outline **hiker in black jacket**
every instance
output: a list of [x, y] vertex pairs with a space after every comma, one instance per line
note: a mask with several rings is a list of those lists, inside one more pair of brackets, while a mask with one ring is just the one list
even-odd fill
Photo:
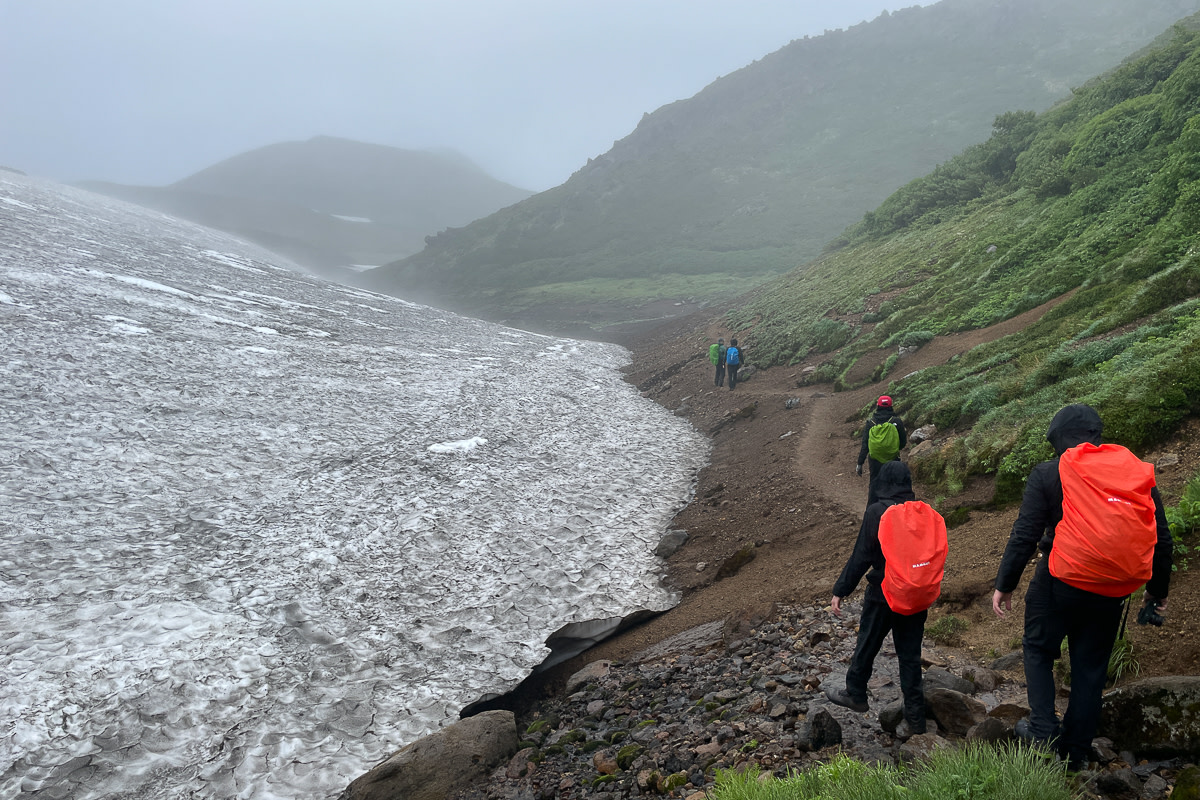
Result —
[[861, 477], [864, 462], [868, 463], [869, 477], [868, 498], [867, 503], [868, 507], [879, 497], [874, 486], [882, 463], [874, 458], [869, 458], [869, 432], [874, 425], [890, 421], [895, 424], [899, 435], [899, 449], [903, 450], [907, 443], [907, 434], [902, 420], [894, 414], [893, 401], [890, 396], [880, 396], [877, 401], [875, 410], [865, 423], [862, 431], [860, 452], [857, 459], [856, 474]]
[[899, 662], [899, 672], [904, 704], [904, 720], [908, 730], [898, 729], [899, 738], [926, 732], [926, 718], [921, 665], [921, 646], [927, 611], [904, 615], [892, 612], [881, 589], [886, 565], [879, 539], [880, 519], [889, 507], [915, 499], [908, 467], [899, 460], [882, 465], [877, 478], [877, 501], [867, 507], [854, 549], [833, 589], [832, 608], [834, 615], [841, 616], [841, 602], [854, 591], [865, 573], [867, 581], [856, 647], [847, 675], [844, 689], [827, 688], [825, 694], [831, 702], [861, 712], [868, 711], [867, 689], [874, 662], [890, 630]]
[[[1090, 758], [1092, 740], [1097, 729], [1110, 656], [1121, 622], [1122, 606], [1128, 597], [1108, 597], [1071, 586], [1050, 574], [1048, 556], [1054, 543], [1056, 529], [1063, 518], [1063, 491], [1058, 458], [1035, 465], [1027, 481], [1018, 517], [1013, 526], [995, 582], [993, 610], [1001, 618], [1012, 608], [1011, 598], [1025, 567], [1037, 550], [1041, 550], [1025, 599], [1024, 664], [1031, 717], [1018, 724], [1016, 732], [1021, 738], [1047, 745], [1057, 738], [1057, 751], [1074, 770], [1086, 768]], [[1078, 403], [1061, 409], [1051, 422], [1046, 436], [1059, 456], [1081, 443], [1101, 444], [1102, 421], [1092, 407]], [[1153, 574], [1146, 586], [1147, 607], [1159, 613], [1165, 609], [1171, 571], [1173, 544], [1158, 488], [1152, 489], [1158, 538], [1153, 553]], [[1069, 644], [1071, 672], [1071, 696], [1060, 728], [1055, 707], [1053, 662], [1060, 657], [1063, 638]]]

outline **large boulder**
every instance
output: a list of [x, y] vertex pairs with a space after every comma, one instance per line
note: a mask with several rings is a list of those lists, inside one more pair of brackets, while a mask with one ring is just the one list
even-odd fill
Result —
[[940, 688], [926, 692], [926, 701], [929, 714], [948, 735], [961, 737], [987, 717], [986, 706], [974, 698], [953, 690]]
[[462, 720], [414, 742], [393, 754], [386, 760], [352, 782], [339, 800], [445, 800], [451, 793], [483, 778], [496, 766], [505, 763], [517, 752], [518, 738], [514, 714], [509, 711], [487, 711]]
[[1117, 750], [1158, 757], [1193, 757], [1200, 752], [1200, 676], [1170, 676], [1139, 680], [1104, 695], [1100, 732], [1114, 741]]

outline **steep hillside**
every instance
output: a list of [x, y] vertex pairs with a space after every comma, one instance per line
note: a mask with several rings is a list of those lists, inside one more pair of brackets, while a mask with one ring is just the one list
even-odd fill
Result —
[[[888, 390], [905, 407], [910, 427], [937, 425], [937, 444], [911, 462], [921, 478], [955, 496], [977, 476], [995, 477], [998, 500], [1013, 499], [1032, 464], [1051, 454], [1043, 436], [1052, 413], [1070, 401], [1096, 405], [1106, 420], [1106, 437], [1143, 452], [1171, 435], [1200, 408], [1200, 36], [1179, 25], [1159, 47], [1077, 92], [1072, 100], [1041, 115], [1014, 113], [999, 117], [992, 137], [901, 189], [846, 234], [838, 250], [764, 288], [728, 316], [727, 325], [747, 341], [755, 365], [803, 364], [817, 368], [805, 378], [844, 390], [892, 377]], [[950, 337], [1008, 320], [1042, 305], [1045, 311], [1035, 322], [923, 369], [911, 370], [906, 355], [943, 335]]]
[[426, 237], [449, 226], [463, 225], [530, 196], [529, 192], [495, 180], [461, 156], [408, 150], [319, 136], [307, 141], [275, 144], [235, 156], [166, 187], [139, 187], [100, 183], [82, 184], [88, 188], [236, 234], [288, 256], [303, 265], [325, 272], [332, 268], [356, 265], [376, 265], [419, 251]]
[[648, 114], [634, 132], [577, 172], [567, 183], [466, 227], [441, 233], [419, 254], [370, 275], [377, 289], [422, 295], [479, 314], [521, 321], [568, 320], [607, 300], [617, 305], [596, 312], [597, 320], [638, 317], [638, 302], [666, 297], [674, 299], [727, 297], [817, 255], [829, 240], [898, 187], [985, 136], [995, 115], [1016, 109], [1043, 109], [1146, 43], [1181, 16], [1200, 8], [1196, 0], [1061, 0], [946, 0], [931, 7], [907, 9], [846, 30], [796, 42], [710, 85], [698, 95]]

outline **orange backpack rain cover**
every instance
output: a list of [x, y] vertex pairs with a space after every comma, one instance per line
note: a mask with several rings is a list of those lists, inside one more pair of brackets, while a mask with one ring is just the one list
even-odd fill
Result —
[[1084, 443], [1065, 451], [1058, 462], [1063, 491], [1063, 519], [1057, 526], [1048, 564], [1051, 574], [1071, 586], [1108, 597], [1121, 597], [1129, 594], [1150, 579], [1157, 536], [1155, 505], [1150, 492], [1155, 485], [1154, 468], [1120, 445]]
[[948, 547], [946, 526], [943, 518], [928, 504], [918, 501], [909, 501], [888, 508], [882, 516], [879, 527], [879, 541], [886, 562], [882, 587], [885, 598], [892, 611], [904, 615], [912, 615], [928, 609], [939, 597]]

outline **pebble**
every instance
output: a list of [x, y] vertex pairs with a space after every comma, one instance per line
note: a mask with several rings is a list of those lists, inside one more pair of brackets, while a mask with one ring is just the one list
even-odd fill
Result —
[[[784, 776], [843, 753], [868, 763], [893, 763], [926, 757], [935, 750], [961, 740], [929, 721], [927, 733], [902, 740], [880, 727], [880, 712], [901, 699], [897, 663], [889, 638], [874, 665], [869, 713], [856, 713], [826, 701], [821, 685], [841, 686], [855, 646], [859, 608], [854, 605], [839, 619], [820, 607], [783, 607], [774, 621], [763, 623], [742, 640], [723, 642], [717, 626], [709, 626], [707, 636], [688, 631], [626, 661], [588, 668], [586, 688], [567, 697], [551, 697], [517, 718], [522, 740], [531, 750], [493, 773], [489, 780], [458, 793], [453, 800], [570, 800], [643, 797], [698, 798], [714, 783], [717, 771], [752, 766], [765, 775]], [[981, 725], [971, 738], [1006, 738], [1025, 701], [1023, 684], [1009, 679], [985, 694], [964, 701]], [[933, 684], [968, 684], [960, 676], [935, 668]], [[933, 647], [923, 652], [926, 662], [943, 666], [949, 661]], [[1165, 780], [1156, 774], [1151, 789], [1160, 791]], [[979, 664], [965, 664], [955, 671], [983, 669]], [[1162, 775], [1174, 779], [1169, 768]]]

